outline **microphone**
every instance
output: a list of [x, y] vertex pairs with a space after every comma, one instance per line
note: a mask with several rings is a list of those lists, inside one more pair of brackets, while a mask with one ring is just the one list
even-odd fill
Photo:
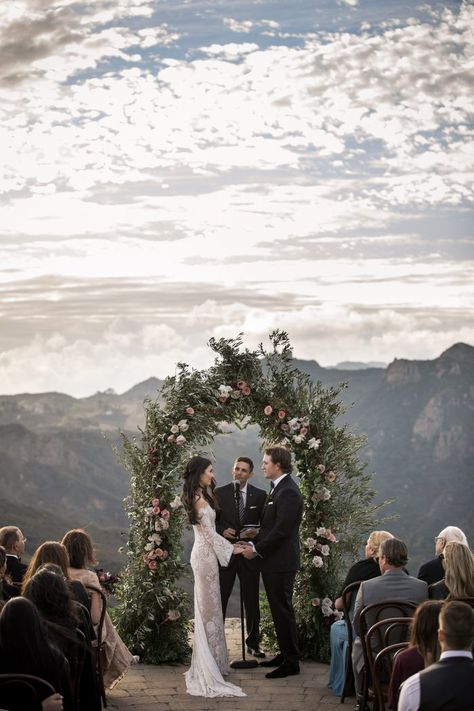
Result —
[[238, 507], [240, 500], [240, 482], [238, 481], [234, 481], [234, 498]]

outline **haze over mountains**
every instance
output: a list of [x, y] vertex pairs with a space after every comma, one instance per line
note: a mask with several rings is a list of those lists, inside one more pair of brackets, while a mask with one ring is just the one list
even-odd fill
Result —
[[[418, 563], [433, 554], [433, 538], [445, 524], [460, 525], [473, 545], [474, 533], [472, 510], [474, 503], [474, 347], [459, 342], [431, 361], [395, 360], [385, 368], [375, 366], [352, 369], [353, 364], [324, 369], [315, 361], [294, 360], [295, 365], [327, 386], [347, 382], [348, 386], [341, 395], [349, 408], [344, 418], [356, 431], [367, 435], [367, 446], [362, 453], [372, 474], [378, 501], [396, 497], [395, 503], [384, 508], [383, 515], [399, 517], [382, 525], [407, 540], [412, 556], [411, 571], [415, 572]], [[0, 522], [19, 524], [28, 538], [27, 550], [31, 553], [38, 542], [57, 538], [72, 526], [87, 526], [98, 544], [98, 554], [103, 565], [117, 569], [125, 560], [116, 552], [126, 539], [127, 520], [121, 502], [128, 492], [128, 474], [118, 462], [111, 446], [120, 441], [119, 430], [134, 433], [143, 421], [143, 399], [156, 397], [161, 384], [159, 380], [151, 378], [120, 395], [109, 389], [79, 400], [61, 393], [24, 394], [0, 396], [0, 473], [2, 488], [0, 503]], [[260, 461], [258, 429], [250, 426], [244, 432], [229, 427], [230, 434], [217, 437], [214, 447], [219, 484], [228, 480], [234, 455], [244, 453]], [[265, 486], [258, 472], [254, 483]]]

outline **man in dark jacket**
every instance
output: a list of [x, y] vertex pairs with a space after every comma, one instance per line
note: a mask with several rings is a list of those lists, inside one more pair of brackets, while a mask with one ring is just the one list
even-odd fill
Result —
[[4, 546], [6, 553], [6, 574], [16, 586], [20, 587], [28, 565], [21, 562], [21, 556], [24, 554], [26, 539], [19, 528], [15, 526], [6, 526], [0, 529], [0, 546]]
[[[234, 463], [232, 473], [233, 481], [225, 486], [216, 488], [215, 492], [219, 505], [216, 523], [217, 532], [232, 542], [242, 538], [255, 536], [260, 525], [261, 516], [267, 492], [248, 483], [254, 472], [253, 461], [247, 457], [238, 457]], [[266, 655], [259, 649], [260, 635], [259, 589], [260, 573], [255, 561], [247, 560], [241, 556], [234, 556], [227, 567], [220, 567], [219, 572], [222, 608], [225, 619], [228, 601], [234, 586], [236, 576], [239, 576], [246, 619], [246, 639], [247, 651], [256, 657], [262, 658]]]
[[266, 675], [267, 678], [281, 678], [299, 673], [299, 652], [296, 623], [292, 600], [295, 576], [300, 564], [299, 528], [303, 511], [303, 499], [298, 486], [291, 476], [291, 455], [285, 448], [276, 446], [265, 449], [262, 466], [265, 476], [272, 484], [270, 493], [263, 512], [260, 531], [253, 544], [249, 545], [242, 555], [247, 558], [258, 558], [278, 641], [280, 653], [272, 660], [261, 662], [261, 666], [278, 667]]

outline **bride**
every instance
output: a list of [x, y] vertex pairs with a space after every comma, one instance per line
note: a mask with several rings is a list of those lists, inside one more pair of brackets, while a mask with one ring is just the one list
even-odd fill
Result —
[[190, 669], [185, 674], [187, 692], [192, 695], [208, 697], [237, 696], [246, 696], [240, 688], [224, 680], [223, 676], [229, 673], [228, 655], [226, 646], [220, 593], [218, 564], [227, 566], [232, 555], [240, 553], [242, 549], [238, 544], [233, 544], [215, 532], [215, 522], [216, 500], [213, 493], [214, 474], [211, 461], [201, 456], [195, 456], [188, 462], [183, 476], [184, 480], [182, 500], [194, 532], [194, 543], [191, 555], [191, 565], [194, 575], [194, 632], [193, 649]]

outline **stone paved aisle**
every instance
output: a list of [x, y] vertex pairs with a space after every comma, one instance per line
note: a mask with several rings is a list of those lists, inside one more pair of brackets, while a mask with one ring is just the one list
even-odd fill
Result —
[[[186, 694], [183, 674], [186, 669], [186, 665], [173, 665], [151, 666], [141, 664], [133, 666], [117, 686], [107, 694], [109, 711], [123, 711], [131, 709], [138, 711], [265, 711], [272, 708], [276, 711], [341, 711], [353, 709], [355, 699], [347, 699], [345, 705], [341, 705], [338, 698], [334, 696], [326, 686], [328, 669], [327, 665], [311, 662], [302, 662], [300, 675], [281, 679], [267, 680], [264, 673], [269, 669], [259, 668], [248, 670], [232, 670], [228, 680], [242, 687], [247, 696], [243, 698], [227, 698], [207, 699]], [[226, 634], [231, 660], [240, 658], [240, 634], [238, 620], [228, 620], [226, 624]]]

